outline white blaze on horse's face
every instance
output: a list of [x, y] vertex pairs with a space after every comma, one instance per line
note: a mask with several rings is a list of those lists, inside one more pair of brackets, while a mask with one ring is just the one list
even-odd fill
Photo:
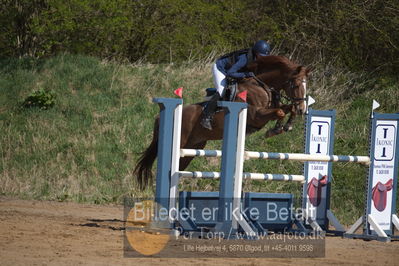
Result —
[[[303, 93], [303, 97], [300, 98], [306, 99], [307, 89], [306, 78], [303, 78], [302, 83]], [[299, 107], [301, 114], [304, 114], [306, 110], [306, 100], [302, 101], [301, 100], [301, 104], [300, 102]]]
[[307, 111], [308, 105], [307, 100], [308, 102], [306, 87], [306, 78], [303, 78], [302, 82], [303, 92], [304, 90], [303, 97], [306, 100], [302, 103], [304, 104], [305, 112], [302, 113], [306, 113]]
[[304, 97], [302, 98], [306, 98], [307, 90], [306, 83], [306, 79], [305, 77], [302, 81], [302, 83], [304, 90]]

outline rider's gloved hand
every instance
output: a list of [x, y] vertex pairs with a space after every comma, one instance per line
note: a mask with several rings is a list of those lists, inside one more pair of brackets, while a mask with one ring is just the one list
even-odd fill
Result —
[[247, 74], [246, 72], [246, 77], [249, 77], [247, 78], [251, 77], [255, 77], [255, 74], [252, 72], [248, 72]]

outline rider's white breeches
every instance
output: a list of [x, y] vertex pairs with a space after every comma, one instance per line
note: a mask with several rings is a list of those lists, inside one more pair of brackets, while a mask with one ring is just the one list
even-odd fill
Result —
[[227, 84], [226, 76], [220, 71], [218, 69], [216, 65], [217, 64], [214, 64], [212, 69], [214, 84], [219, 94], [219, 95], [223, 96], [224, 90]]

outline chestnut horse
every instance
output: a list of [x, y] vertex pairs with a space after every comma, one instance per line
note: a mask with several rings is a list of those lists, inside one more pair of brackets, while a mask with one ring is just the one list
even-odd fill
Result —
[[[309, 71], [306, 67], [295, 64], [285, 57], [281, 56], [264, 56], [253, 62], [247, 66], [247, 70], [255, 73], [256, 77], [240, 80], [238, 84], [238, 93], [247, 90], [247, 101], [248, 105], [247, 122], [247, 134], [255, 132], [263, 128], [270, 120], [277, 120], [276, 126], [265, 133], [267, 138], [292, 129], [293, 120], [297, 114], [304, 114], [306, 107], [305, 99], [306, 95], [306, 81]], [[216, 112], [212, 122], [212, 130], [205, 129], [199, 124], [202, 117], [203, 105], [200, 103], [184, 106], [182, 116], [181, 148], [202, 149], [204, 148], [208, 140], [217, 140], [222, 139], [223, 133], [224, 111]], [[141, 189], [144, 189], [152, 178], [152, 166], [157, 156], [158, 134], [159, 116], [155, 121], [152, 140], [149, 146], [144, 152], [135, 168], [134, 173]], [[194, 157], [185, 157], [180, 159], [180, 170], [184, 170]], [[288, 121], [283, 126], [283, 119], [289, 114]], [[237, 97], [235, 101], [242, 102], [243, 100]], [[287, 103], [282, 103], [281, 98], [284, 98]], [[284, 91], [285, 95], [280, 94]]]

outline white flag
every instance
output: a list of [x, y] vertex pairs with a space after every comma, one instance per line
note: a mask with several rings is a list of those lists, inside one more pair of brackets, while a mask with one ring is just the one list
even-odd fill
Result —
[[308, 106], [309, 106], [315, 103], [315, 101], [309, 94], [308, 99]]
[[379, 107], [380, 105], [377, 101], [373, 100], [372, 107], [372, 109], [373, 111]]
[[306, 113], [308, 113], [309, 107], [311, 105], [315, 103], [315, 101], [309, 94], [307, 97], [307, 100]]

